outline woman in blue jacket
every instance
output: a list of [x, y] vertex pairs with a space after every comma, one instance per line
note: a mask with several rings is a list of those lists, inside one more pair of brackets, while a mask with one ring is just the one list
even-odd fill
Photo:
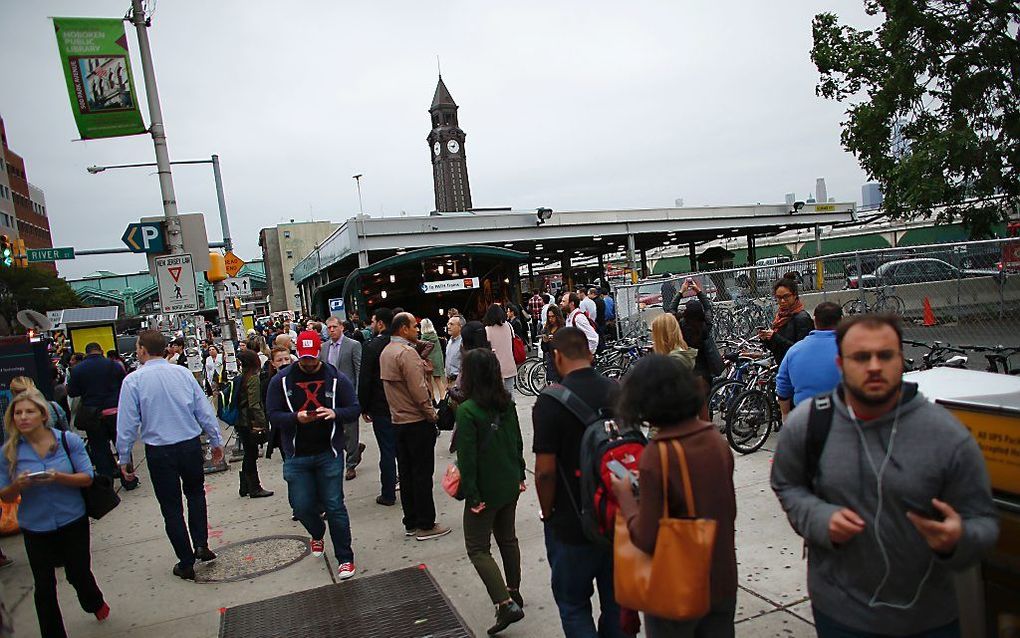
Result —
[[38, 391], [27, 391], [14, 396], [4, 415], [6, 438], [0, 463], [0, 500], [13, 503], [21, 495], [18, 518], [34, 580], [36, 609], [42, 638], [67, 638], [57, 599], [56, 567], [63, 565], [69, 583], [74, 587], [83, 610], [96, 616], [99, 621], [104, 621], [110, 612], [91, 570], [89, 522], [81, 489], [92, 485], [93, 468], [83, 442], [75, 433], [56, 431], [46, 425], [49, 415], [49, 404]]

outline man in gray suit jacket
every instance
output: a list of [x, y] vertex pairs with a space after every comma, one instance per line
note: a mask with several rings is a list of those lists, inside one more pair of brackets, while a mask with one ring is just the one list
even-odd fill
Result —
[[[344, 335], [343, 323], [336, 317], [331, 317], [325, 322], [329, 338], [322, 343], [319, 359], [333, 366], [350, 380], [357, 390], [362, 354], [362, 347], [360, 343]], [[356, 478], [356, 468], [362, 459], [362, 454], [366, 446], [360, 442], [359, 421], [355, 420], [343, 424], [345, 439], [346, 461], [346, 481]]]

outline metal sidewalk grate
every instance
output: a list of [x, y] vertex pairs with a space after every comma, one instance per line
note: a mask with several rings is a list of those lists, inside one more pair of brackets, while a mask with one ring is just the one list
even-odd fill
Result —
[[475, 638], [424, 565], [381, 574], [229, 608], [221, 617], [219, 638], [345, 638], [352, 637], [409, 638]]

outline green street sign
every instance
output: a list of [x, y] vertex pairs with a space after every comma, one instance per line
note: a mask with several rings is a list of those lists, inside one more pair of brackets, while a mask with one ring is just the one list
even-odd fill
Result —
[[27, 249], [27, 260], [31, 263], [75, 259], [75, 252], [73, 247], [59, 247], [55, 248], [33, 249]]

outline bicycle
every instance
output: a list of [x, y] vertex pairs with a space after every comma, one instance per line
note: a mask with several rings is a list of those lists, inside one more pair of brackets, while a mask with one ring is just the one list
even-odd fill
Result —
[[849, 315], [873, 312], [878, 313], [889, 313], [898, 315], [902, 315], [905, 309], [905, 305], [901, 297], [888, 293], [885, 287], [870, 290], [875, 297], [874, 303], [869, 304], [866, 298], [860, 298], [852, 299], [843, 304], [842, 308], [844, 315]]
[[905, 358], [905, 371], [929, 370], [936, 367], [948, 367], [966, 370], [968, 359], [966, 351], [938, 341], [934, 341], [930, 344], [904, 339], [901, 343], [929, 350], [922, 355], [922, 362], [920, 367], [915, 367], [913, 359]]
[[960, 345], [960, 349], [967, 351], [971, 351], [983, 354], [988, 362], [986, 369], [989, 372], [1014, 375], [1020, 375], [1020, 368], [1011, 368], [1009, 358], [1020, 353], [1020, 347], [1006, 347], [1001, 345], [995, 346]]
[[754, 362], [759, 371], [752, 377], [751, 388], [742, 392], [734, 398], [727, 415], [726, 437], [732, 449], [742, 454], [750, 454], [761, 448], [774, 430], [778, 432], [782, 425], [781, 414], [775, 392], [775, 379], [779, 366], [767, 359]]

